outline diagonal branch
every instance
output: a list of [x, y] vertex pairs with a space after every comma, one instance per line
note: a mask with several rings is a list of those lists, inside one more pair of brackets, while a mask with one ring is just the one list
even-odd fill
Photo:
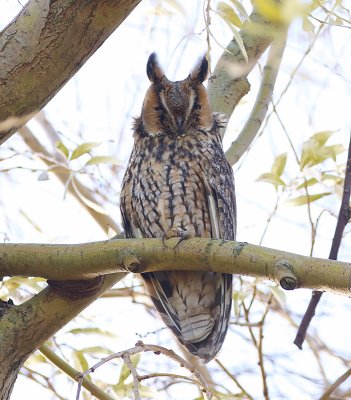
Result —
[[247, 63], [239, 46], [234, 37], [230, 42], [218, 61], [208, 85], [208, 92], [212, 110], [216, 112], [224, 113], [226, 118], [229, 120], [235, 108], [244, 95], [248, 93], [250, 86], [247, 77], [256, 64], [258, 60], [275, 38], [279, 38], [282, 26], [269, 20], [254, 9], [249, 18], [249, 21], [243, 25], [239, 32], [242, 38], [248, 58]]
[[106, 277], [99, 291], [89, 296], [74, 299], [61, 295], [48, 287], [29, 300], [17, 306], [13, 306], [1, 313], [0, 326], [0, 384], [2, 399], [9, 399], [13, 384], [19, 370], [22, 366], [24, 362], [33, 351], [43, 345], [43, 343], [96, 299], [100, 295], [120, 280], [124, 278], [125, 274], [112, 274]]
[[30, 0], [18, 15], [0, 34], [0, 144], [6, 140], [36, 112], [45, 106], [48, 102], [79, 69], [125, 19], [141, 0], [78, 0], [74, 1], [58, 0]]
[[[51, 349], [49, 345], [45, 343], [44, 345], [40, 347], [39, 351], [58, 368], [62, 371], [72, 379], [74, 380], [75, 378], [80, 372], [75, 369], [64, 360], [55, 354], [55, 352]], [[93, 395], [100, 400], [113, 400], [113, 398], [106, 393], [101, 389], [92, 383], [92, 381], [84, 378], [82, 384], [82, 385], [89, 393]]]
[[284, 53], [286, 42], [286, 33], [284, 33], [281, 38], [275, 40], [271, 45], [267, 61], [263, 71], [261, 83], [257, 97], [247, 121], [235, 141], [233, 141], [230, 147], [226, 152], [226, 157], [230, 164], [234, 165], [247, 150], [255, 138], [262, 124], [267, 112], [269, 105], [271, 101], [282, 58]]
[[[336, 260], [341, 242], [343, 233], [346, 226], [350, 219], [350, 204], [351, 182], [351, 135], [350, 140], [346, 165], [344, 185], [341, 205], [335, 231], [329, 256], [329, 260]], [[320, 291], [313, 291], [311, 300], [300, 324], [294, 343], [301, 350], [309, 326], [314, 315], [317, 306], [323, 293]]]

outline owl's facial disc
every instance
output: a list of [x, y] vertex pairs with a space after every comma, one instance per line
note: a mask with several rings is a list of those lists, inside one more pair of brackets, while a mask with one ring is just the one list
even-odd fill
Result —
[[160, 100], [164, 113], [163, 115], [164, 121], [172, 132], [177, 135], [184, 135], [188, 129], [192, 127], [193, 120], [189, 118], [193, 108], [195, 93], [187, 84], [186, 80], [182, 81], [176, 82], [169, 82], [168, 87], [164, 91], [160, 92]]

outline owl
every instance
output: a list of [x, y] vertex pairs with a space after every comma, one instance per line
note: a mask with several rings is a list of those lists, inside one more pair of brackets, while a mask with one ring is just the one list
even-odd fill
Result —
[[[203, 56], [186, 79], [175, 82], [167, 80], [154, 52], [148, 59], [146, 71], [151, 84], [146, 93], [140, 117], [134, 120], [134, 146], [123, 181], [121, 195], [121, 212], [126, 238], [159, 238], [164, 240], [175, 236], [181, 240], [191, 237], [198, 237], [231, 240], [235, 240], [236, 224], [236, 208], [233, 171], [225, 158], [219, 132], [223, 124], [218, 114], [211, 112], [206, 89], [203, 84], [208, 74], [208, 62]], [[155, 306], [165, 323], [173, 332], [179, 341], [192, 353], [208, 363], [215, 356], [221, 347], [228, 328], [232, 299], [232, 275], [206, 271], [202, 272], [192, 272], [190, 263], [188, 271], [164, 271], [141, 274]]]

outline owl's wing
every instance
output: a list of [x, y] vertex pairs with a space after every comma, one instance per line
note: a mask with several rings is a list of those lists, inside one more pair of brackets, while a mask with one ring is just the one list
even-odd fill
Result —
[[[225, 338], [229, 323], [232, 300], [232, 275], [212, 272], [165, 271], [161, 272], [143, 274], [149, 292], [156, 307], [167, 326], [171, 329], [178, 339], [190, 352], [208, 362], [217, 354], [221, 347]], [[218, 147], [218, 156], [204, 173], [202, 184], [206, 194], [206, 205], [209, 215], [211, 230], [211, 237], [217, 239], [234, 240], [236, 228], [236, 208], [233, 173], [231, 167], [224, 157], [222, 150]], [[208, 295], [207, 304], [211, 312], [201, 312], [201, 302], [205, 301]]]
[[[154, 273], [146, 273], [142, 275], [148, 287], [148, 291], [151, 296], [156, 308], [159, 312], [162, 318], [167, 325], [178, 338], [181, 333], [180, 322], [178, 316], [171, 305], [170, 307], [168, 299], [172, 294], [172, 290], [169, 277], [170, 272], [164, 272], [162, 271], [157, 273], [157, 278]], [[128, 212], [127, 202], [125, 198], [121, 196], [120, 205], [121, 215], [126, 238], [138, 238], [147, 237], [140, 224], [136, 221], [133, 222], [131, 217], [132, 213]]]
[[[211, 224], [212, 237], [218, 239], [235, 240], [236, 234], [236, 205], [234, 179], [232, 169], [230, 165], [220, 152], [218, 159], [214, 160], [210, 168], [205, 172], [207, 199], [207, 204], [209, 212]], [[213, 277], [216, 282], [215, 304], [213, 308], [216, 312], [215, 322], [210, 335], [203, 342], [199, 343], [195, 354], [203, 358], [207, 362], [213, 358], [218, 352], [222, 346], [229, 325], [232, 300], [232, 274], [214, 273]]]
[[207, 186], [206, 184], [207, 191], [208, 205], [210, 214], [212, 231], [212, 237], [215, 238], [227, 240], [235, 240], [236, 236], [236, 227], [237, 223], [236, 218], [236, 204], [234, 178], [232, 168], [226, 159], [222, 158], [213, 164], [206, 174]]

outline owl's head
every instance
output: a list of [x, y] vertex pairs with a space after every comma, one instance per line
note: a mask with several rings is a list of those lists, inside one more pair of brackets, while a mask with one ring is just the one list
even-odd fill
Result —
[[191, 131], [202, 129], [208, 130], [212, 127], [213, 121], [213, 116], [210, 107], [206, 90], [203, 83], [208, 74], [208, 63], [205, 57], [199, 60], [195, 67], [185, 80], [174, 82], [168, 80], [159, 64], [155, 53], [152, 53], [148, 59], [146, 71], [151, 84], [146, 94], [143, 105], [141, 118], [144, 131], [150, 136], [157, 136], [165, 134], [177, 135], [183, 135]]

